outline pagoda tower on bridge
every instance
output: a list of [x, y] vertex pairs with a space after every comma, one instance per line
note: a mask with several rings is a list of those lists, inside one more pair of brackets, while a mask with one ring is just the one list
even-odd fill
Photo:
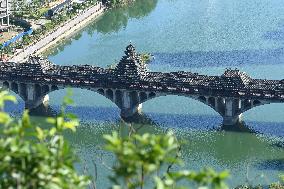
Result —
[[131, 43], [126, 47], [125, 54], [117, 65], [115, 69], [115, 70], [117, 77], [118, 78], [122, 80], [138, 80], [142, 79], [146, 76], [147, 72], [147, 68], [145, 63], [141, 60], [141, 58], [140, 54], [137, 53], [134, 46]]

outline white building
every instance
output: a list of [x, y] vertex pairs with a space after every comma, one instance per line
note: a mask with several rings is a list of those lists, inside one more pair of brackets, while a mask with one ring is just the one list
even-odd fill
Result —
[[0, 0], [0, 18], [1, 22], [0, 23], [0, 27], [1, 29], [7, 27], [9, 27], [10, 23], [9, 19], [10, 15], [10, 0]]

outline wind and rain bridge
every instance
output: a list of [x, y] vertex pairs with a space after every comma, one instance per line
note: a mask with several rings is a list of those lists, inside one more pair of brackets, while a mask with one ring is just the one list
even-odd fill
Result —
[[126, 47], [125, 54], [115, 68], [110, 68], [106, 69], [90, 65], [84, 65], [62, 66], [56, 65], [45, 59], [38, 57], [30, 57], [26, 62], [20, 63], [8, 62], [4, 63], [0, 63], [0, 86], [5, 89], [9, 89], [19, 95], [25, 102], [26, 108], [33, 109], [46, 102], [49, 93], [53, 91], [69, 87], [87, 89], [98, 93], [109, 99], [120, 108], [122, 118], [128, 118], [139, 112], [144, 102], [157, 97], [169, 95], [175, 95], [189, 97], [208, 105], [222, 116], [224, 125], [235, 125], [240, 119], [242, 113], [257, 106], [273, 103], [284, 103], [284, 79], [279, 80], [254, 79], [245, 73], [238, 70], [227, 69], [221, 76], [210, 76], [194, 73], [182, 71], [165, 73], [161, 72], [150, 72], [142, 59], [140, 54], [136, 53], [135, 47], [131, 44]]

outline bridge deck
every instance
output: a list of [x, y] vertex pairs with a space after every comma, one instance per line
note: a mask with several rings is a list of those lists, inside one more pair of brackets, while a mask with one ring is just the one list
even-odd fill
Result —
[[11, 62], [4, 63], [0, 63], [0, 80], [3, 82], [31, 83], [43, 85], [60, 85], [83, 88], [105, 88], [150, 91], [178, 94], [184, 94], [207, 95], [225, 97], [265, 99], [269, 100], [284, 101], [284, 80], [277, 80], [255, 79], [250, 78], [246, 73], [241, 72], [238, 70], [226, 70], [224, 74], [220, 76], [215, 76], [199, 75], [198, 73], [186, 72], [182, 71], [165, 73], [159, 72], [148, 72], [142, 77], [133, 77], [125, 75], [123, 78], [118, 74], [117, 69], [106, 69], [99, 67], [88, 65], [58, 66], [53, 64], [47, 60], [39, 58], [33, 58], [28, 62], [19, 64]]

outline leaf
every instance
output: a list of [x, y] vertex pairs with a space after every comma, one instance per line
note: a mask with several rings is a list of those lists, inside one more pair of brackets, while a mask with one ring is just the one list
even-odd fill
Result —
[[64, 96], [63, 101], [63, 107], [65, 107], [65, 106], [74, 104], [74, 102], [71, 97], [72, 97], [73, 93], [71, 89], [69, 89], [68, 87], [66, 96]]
[[64, 122], [63, 124], [63, 128], [71, 129], [74, 133], [76, 131], [76, 127], [79, 125], [79, 121], [77, 120], [70, 120], [72, 121]]
[[0, 124], [9, 124], [11, 122], [11, 118], [8, 114], [4, 112], [0, 112]]
[[163, 182], [159, 177], [155, 176], [154, 179], [156, 184], [156, 188], [159, 189], [165, 189], [164, 183]]
[[74, 102], [71, 98], [65, 97], [64, 96], [64, 101], [65, 105], [72, 105]]
[[26, 128], [30, 127], [31, 123], [30, 122], [30, 118], [28, 112], [28, 110], [25, 110], [22, 116], [22, 125], [25, 129]]
[[17, 102], [16, 97], [15, 97], [11, 95], [7, 95], [3, 97], [3, 100], [6, 101], [10, 101], [14, 103], [16, 103]]
[[220, 179], [224, 179], [228, 178], [230, 174], [229, 171], [224, 171], [219, 174]]
[[49, 134], [50, 136], [54, 136], [56, 134], [57, 130], [54, 126], [53, 128], [50, 129]]
[[66, 118], [71, 119], [77, 119], [77, 116], [74, 114], [70, 113], [66, 113], [65, 116]]
[[64, 121], [63, 117], [57, 117], [56, 120], [56, 125], [60, 130], [62, 126], [62, 125], [64, 122]]
[[6, 91], [1, 91], [0, 94], [0, 108], [3, 109], [5, 104], [5, 102], [10, 101], [16, 103], [16, 98], [13, 96], [7, 94], [10, 94]]
[[47, 123], [49, 123], [54, 125], [56, 123], [56, 119], [52, 117], [50, 117], [46, 119]]
[[[39, 127], [32, 127], [28, 111], [24, 112], [21, 119], [14, 121], [8, 114], [0, 111], [0, 123], [4, 124], [4, 127], [1, 127], [0, 132], [1, 137], [0, 138], [0, 188], [41, 188], [64, 189], [71, 188], [82, 189], [86, 188], [89, 182], [89, 177], [79, 175], [76, 171], [74, 165], [77, 161], [69, 145], [65, 140], [62, 132], [57, 132], [56, 127], [52, 127], [50, 130], [46, 130]], [[50, 118], [47, 120], [55, 126], [58, 125], [73, 129], [78, 123], [77, 119], [73, 119], [75, 116], [70, 116], [70, 121], [65, 122], [64, 117], [63, 116], [56, 118]], [[12, 101], [15, 99], [8, 96], [6, 99], [7, 92], [0, 92], [0, 105], [2, 108], [7, 100]], [[29, 133], [26, 135], [27, 130]]]
[[45, 135], [43, 130], [39, 127], [36, 127], [37, 137], [39, 140], [43, 141], [45, 139]]

